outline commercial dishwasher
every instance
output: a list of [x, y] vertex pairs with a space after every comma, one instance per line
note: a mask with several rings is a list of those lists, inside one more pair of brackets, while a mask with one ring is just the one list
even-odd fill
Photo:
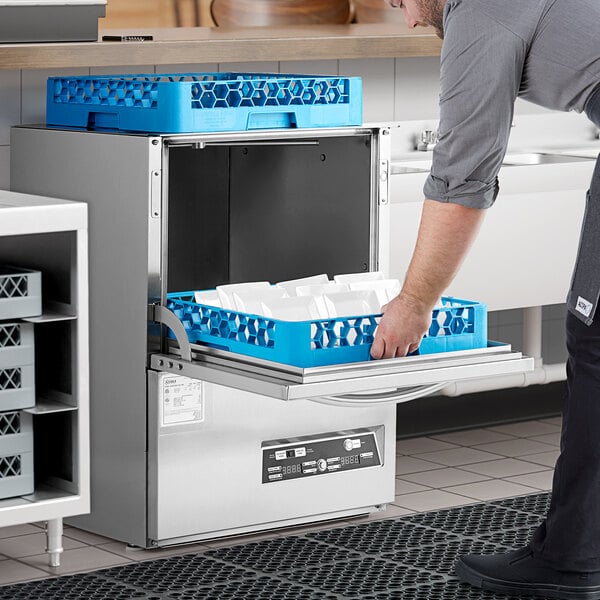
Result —
[[214, 288], [218, 284], [263, 280], [273, 282], [315, 275], [389, 270], [389, 226], [388, 177], [391, 131], [385, 127], [355, 127], [199, 134], [135, 134], [26, 126], [13, 128], [11, 140], [11, 185], [14, 190], [86, 201], [90, 208], [91, 472], [92, 514], [72, 520], [76, 526], [141, 547], [169, 545], [381, 511], [394, 499], [396, 403], [432, 393], [448, 381], [519, 372], [532, 368], [532, 361], [502, 344], [445, 354], [307, 368], [299, 368], [189, 343], [180, 322], [165, 306], [168, 292]]

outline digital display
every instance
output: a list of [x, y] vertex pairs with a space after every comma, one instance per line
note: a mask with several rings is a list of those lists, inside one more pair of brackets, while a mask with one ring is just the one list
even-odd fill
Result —
[[374, 432], [358, 431], [341, 432], [303, 438], [282, 439], [264, 443], [263, 452], [262, 483], [270, 483], [315, 477], [335, 473], [359, 471], [364, 468], [382, 465]]
[[283, 466], [283, 470], [282, 472], [284, 476], [293, 474], [297, 474], [301, 473], [301, 465], [299, 464], [291, 464]]
[[341, 456], [341, 462], [342, 466], [357, 464], [359, 464], [359, 455], [349, 455], [345, 456]]

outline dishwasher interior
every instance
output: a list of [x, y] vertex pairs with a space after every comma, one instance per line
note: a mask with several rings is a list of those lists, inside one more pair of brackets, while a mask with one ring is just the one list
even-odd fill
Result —
[[[143, 547], [180, 543], [380, 511], [395, 496], [395, 403], [414, 399], [440, 389], [446, 382], [531, 370], [534, 362], [505, 345], [433, 355], [302, 368], [190, 345], [179, 321], [166, 307], [167, 293], [211, 288], [222, 283], [266, 280], [272, 283], [322, 273], [330, 275], [379, 270], [389, 274], [390, 244], [389, 182], [390, 132], [386, 127], [261, 131], [223, 134], [149, 135], [25, 126], [11, 129], [11, 185], [14, 190], [88, 202], [90, 275], [91, 514], [71, 520], [78, 527]], [[174, 331], [176, 343], [165, 334]]]
[[168, 291], [197, 290], [213, 288], [220, 284], [263, 280], [275, 282], [323, 273], [329, 274], [368, 271], [372, 265], [372, 231], [371, 154], [372, 136], [368, 134], [289, 140], [249, 140], [245, 143], [221, 142], [198, 143], [174, 140], [168, 142], [166, 149], [168, 172], [167, 210], [168, 232], [166, 239], [168, 262], [166, 266]]

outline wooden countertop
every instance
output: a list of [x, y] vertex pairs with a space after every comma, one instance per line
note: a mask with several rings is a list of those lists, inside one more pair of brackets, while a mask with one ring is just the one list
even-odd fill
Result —
[[0, 70], [137, 65], [147, 65], [305, 60], [435, 56], [440, 54], [441, 42], [429, 29], [411, 30], [398, 24], [354, 24], [350, 25], [322, 25], [268, 28], [181, 28], [146, 30], [101, 30], [100, 34], [153, 34], [154, 42], [85, 42], [17, 44], [0, 44]]

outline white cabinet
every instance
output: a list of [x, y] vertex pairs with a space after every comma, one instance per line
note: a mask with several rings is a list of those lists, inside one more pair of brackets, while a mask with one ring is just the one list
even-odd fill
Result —
[[0, 191], [0, 264], [8, 264], [42, 271], [42, 316], [23, 319], [34, 324], [35, 350], [35, 406], [24, 411], [32, 415], [34, 436], [34, 494], [0, 500], [0, 527], [38, 521], [47, 521], [47, 548], [52, 566], [57, 566], [62, 548], [62, 518], [85, 513], [90, 511], [89, 477], [89, 406], [87, 205], [83, 203]]

